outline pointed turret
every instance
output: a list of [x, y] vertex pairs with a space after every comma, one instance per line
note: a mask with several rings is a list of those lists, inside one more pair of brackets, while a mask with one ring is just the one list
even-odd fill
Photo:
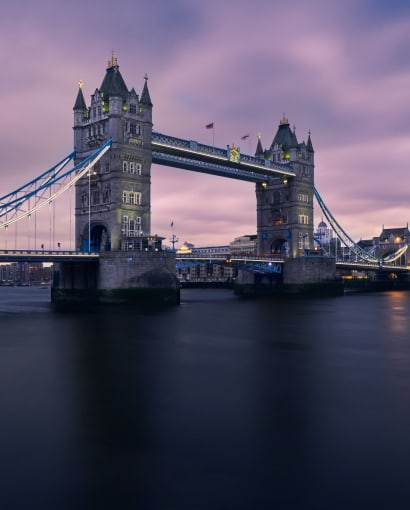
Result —
[[311, 139], [311, 134], [309, 130], [308, 138], [306, 146], [307, 147], [307, 151], [313, 153], [314, 151]]
[[87, 109], [82, 90], [82, 81], [80, 81], [79, 84], [79, 88], [77, 96], [73, 109], [74, 111], [79, 110], [83, 111]]
[[147, 83], [148, 79], [148, 77], [146, 73], [144, 79], [146, 80], [145, 81], [143, 89], [141, 96], [141, 103], [148, 106], [152, 107], [153, 106], [150, 96]]
[[264, 152], [261, 141], [261, 136], [262, 135], [258, 134], [258, 141], [256, 150], [255, 155], [257, 157], [261, 157], [261, 159], [264, 155]]
[[82, 89], [83, 84], [81, 80], [78, 82], [79, 87], [78, 92], [75, 103], [73, 108], [74, 116], [74, 146], [76, 150], [82, 150], [83, 145], [82, 128], [84, 121], [88, 116], [88, 111], [83, 94]]

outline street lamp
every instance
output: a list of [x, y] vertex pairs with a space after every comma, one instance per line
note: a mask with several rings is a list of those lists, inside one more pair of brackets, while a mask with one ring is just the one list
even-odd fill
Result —
[[90, 253], [91, 249], [91, 225], [90, 221], [91, 217], [91, 167], [88, 172], [88, 253]]

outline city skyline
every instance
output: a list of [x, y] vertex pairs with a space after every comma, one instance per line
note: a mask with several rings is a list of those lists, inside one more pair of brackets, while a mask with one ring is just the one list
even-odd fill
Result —
[[[0, 36], [4, 50], [4, 76], [1, 82], [3, 113], [0, 123], [0, 195], [7, 194], [54, 164], [73, 149], [73, 105], [81, 79], [86, 103], [101, 83], [113, 50], [127, 86], [141, 93], [146, 72], [153, 108], [154, 131], [222, 147], [235, 143], [243, 153], [254, 153], [259, 132], [264, 149], [269, 147], [284, 113], [295, 130], [299, 141], [306, 140], [310, 131], [315, 154], [315, 184], [330, 210], [353, 239], [378, 237], [383, 227], [405, 227], [410, 217], [408, 164], [410, 131], [407, 96], [410, 83], [410, 70], [406, 59], [410, 43], [410, 9], [404, 1], [345, 1], [280, 2], [264, 0], [196, 3], [185, 0], [140, 2], [121, 0], [114, 5], [105, 1], [80, 3], [75, 0], [69, 4], [57, 5], [50, 1], [12, 3], [5, 7], [0, 24]], [[152, 232], [170, 239], [174, 231], [182, 245], [186, 240], [197, 246], [229, 244], [235, 237], [256, 233], [256, 204], [254, 184], [152, 165]], [[67, 245], [67, 219], [62, 218], [58, 240]], [[314, 231], [323, 216], [315, 204]]]

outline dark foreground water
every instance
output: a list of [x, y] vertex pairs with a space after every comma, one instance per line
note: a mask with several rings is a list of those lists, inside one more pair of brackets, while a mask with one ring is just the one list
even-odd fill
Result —
[[61, 314], [50, 311], [48, 290], [0, 287], [0, 509], [139, 509], [143, 510], [296, 509], [410, 509], [410, 293], [388, 293], [313, 300], [240, 301], [227, 290], [183, 290], [181, 307], [154, 312], [136, 312], [114, 309], [99, 313]]

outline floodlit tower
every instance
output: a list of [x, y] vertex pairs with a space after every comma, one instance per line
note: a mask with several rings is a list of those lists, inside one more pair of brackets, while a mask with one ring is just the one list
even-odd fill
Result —
[[257, 250], [259, 254], [269, 254], [274, 253], [287, 255], [293, 258], [303, 255], [309, 249], [313, 248], [313, 210], [314, 188], [314, 152], [310, 134], [306, 142], [299, 143], [296, 136], [295, 128], [291, 129], [287, 118], [283, 115], [276, 134], [269, 149], [264, 151], [259, 137], [256, 156], [267, 159], [279, 164], [286, 164], [297, 176], [289, 178], [270, 178], [265, 182], [256, 185], [257, 206], [257, 227], [258, 241]]
[[77, 164], [108, 140], [112, 138], [112, 147], [93, 168], [90, 173], [79, 180], [76, 185], [76, 249], [84, 251], [119, 250], [126, 249], [129, 245], [149, 236], [151, 228], [150, 191], [152, 122], [152, 106], [146, 76], [140, 98], [133, 88], [129, 91], [119, 70], [117, 59], [113, 55], [108, 64], [105, 76], [100, 86], [91, 96], [90, 106], [86, 105], [83, 93], [83, 85], [81, 81], [74, 107], [74, 142]]

